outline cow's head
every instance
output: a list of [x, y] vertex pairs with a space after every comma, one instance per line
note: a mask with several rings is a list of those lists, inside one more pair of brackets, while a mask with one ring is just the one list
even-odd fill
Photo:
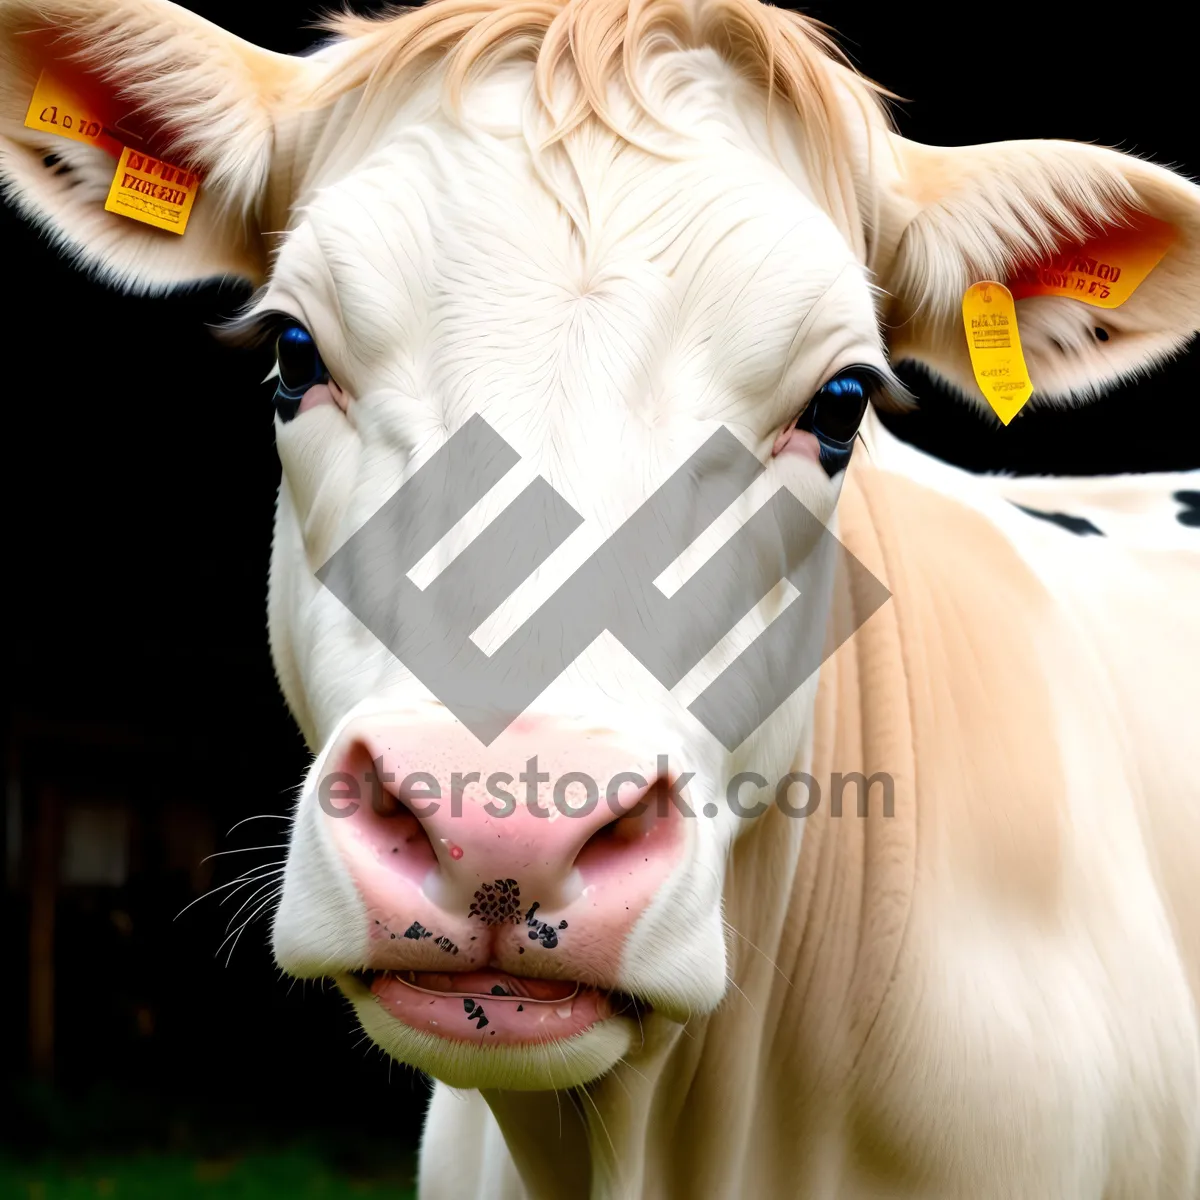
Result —
[[[240, 328], [279, 339], [276, 435], [283, 468], [270, 579], [270, 641], [282, 690], [316, 757], [299, 806], [273, 942], [280, 965], [295, 976], [336, 978], [371, 1036], [391, 1054], [461, 1086], [558, 1087], [596, 1077], [631, 1050], [648, 1009], [677, 1020], [718, 1005], [726, 989], [722, 891], [727, 851], [753, 822], [731, 811], [727, 788], [739, 771], [776, 781], [805, 757], [814, 685], [810, 678], [743, 740], [717, 738], [689, 706], [763, 629], [789, 618], [800, 641], [824, 626], [820, 570], [801, 596], [780, 580], [816, 561], [865, 407], [896, 394], [889, 361], [916, 358], [975, 396], [959, 314], [966, 287], [1048, 261], [1095, 233], [1154, 216], [1176, 231], [1168, 255], [1128, 302], [1112, 312], [1047, 295], [1020, 302], [1021, 330], [1038, 403], [1077, 399], [1179, 347], [1200, 315], [1197, 190], [1168, 171], [1089, 145], [1030, 141], [946, 150], [912, 145], [889, 132], [873, 91], [836, 60], [804, 19], [752, 3], [576, 3], [565, 9], [447, 0], [379, 24], [343, 21], [340, 41], [305, 60], [264, 53], [160, 0], [0, 0], [0, 170], [10, 195], [87, 266], [127, 288], [154, 290], [224, 274], [262, 285]], [[22, 127], [41, 69], [66, 75], [122, 118], [121, 138], [197, 170], [204, 179], [187, 234], [178, 237], [103, 211], [114, 163], [107, 150]], [[606, 614], [651, 583], [673, 595], [782, 487], [817, 521], [763, 520], [743, 560], [680, 610], [639, 623], [601, 625], [526, 697], [531, 673], [579, 611]], [[593, 555], [669, 480], [674, 508], [607, 559]], [[384, 536], [352, 537], [411, 483]], [[764, 590], [747, 607], [737, 583], [768, 561]], [[573, 577], [577, 586], [549, 626], [534, 616]], [[754, 675], [726, 703], [754, 709]], [[507, 670], [471, 673], [508, 649]], [[683, 611], [699, 632], [659, 619]], [[761, 669], [795, 671], [785, 653]]]

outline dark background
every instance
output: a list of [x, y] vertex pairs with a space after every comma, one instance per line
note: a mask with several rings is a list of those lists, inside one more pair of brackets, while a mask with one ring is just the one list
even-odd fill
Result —
[[[0, 210], [0, 247], [11, 308], [5, 324], [8, 612], [3, 628], [8, 789], [2, 927], [7, 973], [0, 1016], [9, 1148], [29, 1152], [161, 1144], [219, 1154], [281, 1139], [319, 1139], [359, 1171], [363, 1139], [401, 1151], [414, 1145], [425, 1085], [366, 1048], [336, 995], [280, 979], [267, 951], [268, 911], [214, 958], [236, 904], [209, 898], [172, 920], [188, 901], [246, 868], [279, 860], [282, 849], [253, 850], [201, 864], [211, 850], [279, 846], [284, 820], [258, 819], [224, 836], [233, 823], [254, 814], [285, 814], [308, 759], [275, 687], [265, 641], [266, 570], [277, 468], [263, 354], [222, 348], [210, 330], [246, 297], [239, 289], [210, 287], [168, 299], [125, 298], [76, 275], [10, 210]], [[1116, 146], [1193, 173], [1200, 164], [1193, 133], [1194, 51], [1164, 8], [1142, 7], [1116, 24], [1073, 6], [1017, 4], [997, 27], [994, 7], [965, 5], [940, 13], [911, 5], [821, 4], [807, 10], [832, 25], [861, 69], [910, 100], [897, 108], [901, 132], [928, 143], [957, 144], [1028, 136], [1066, 137]], [[910, 376], [921, 410], [891, 423], [900, 435], [969, 468], [1079, 474], [1200, 467], [1195, 409], [1200, 359], [1195, 352], [1080, 412], [1026, 414], [1006, 430], [973, 414], [918, 376]], [[193, 0], [189, 6], [248, 39], [287, 52], [305, 48], [316, 5]], [[73, 866], [50, 892], [39, 882], [100, 820], [109, 866]], [[146, 387], [116, 386], [134, 364]]]

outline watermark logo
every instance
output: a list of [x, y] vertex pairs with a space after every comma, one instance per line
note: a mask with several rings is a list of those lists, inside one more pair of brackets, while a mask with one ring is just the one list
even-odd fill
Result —
[[[801, 594], [693, 700], [688, 709], [727, 749], [734, 750], [810, 677], [820, 664], [889, 598], [890, 593], [788, 489], [782, 487], [669, 598], [654, 582], [764, 471], [764, 465], [725, 428], [715, 433], [490, 656], [471, 641], [471, 635], [584, 521], [546, 480], [535, 479], [426, 589], [416, 586], [408, 572], [520, 461], [516, 451], [479, 416], [472, 417], [322, 566], [317, 576], [379, 641], [485, 745], [490, 744], [606, 629], [667, 689], [672, 689], [784, 578]], [[848, 612], [830, 611], [835, 596], [854, 596]], [[839, 574], [845, 572], [850, 586], [834, 588]]]
[[[451, 772], [448, 797], [435, 774], [415, 771], [399, 779], [377, 759], [361, 774], [343, 770], [322, 775], [316, 789], [319, 807], [331, 818], [350, 818], [367, 804], [378, 817], [389, 818], [408, 813], [423, 820], [447, 808], [450, 818], [461, 819], [467, 791], [473, 791], [472, 804], [486, 788], [480, 808], [494, 819], [507, 819], [523, 807], [531, 816], [543, 820], [588, 818], [603, 802], [614, 819], [644, 816], [652, 809], [658, 818], [665, 818], [672, 809], [689, 820], [698, 814], [683, 794], [694, 773], [672, 774], [667, 755], [659, 755], [655, 785], [634, 771], [619, 772], [603, 783], [583, 771], [571, 771], [552, 779], [550, 773], [539, 770], [535, 754], [515, 778], [510, 772], [492, 772], [485, 780], [481, 771]], [[732, 776], [725, 785], [725, 805], [737, 818], [756, 818], [773, 805], [787, 817], [803, 819], [816, 813], [827, 790], [831, 817], [842, 818], [844, 793], [850, 788], [859, 818], [869, 817], [871, 792], [877, 785], [883, 818], [895, 816], [895, 780], [889, 772], [832, 772], [824, 792], [818, 779], [808, 772], [791, 771], [773, 783], [758, 772], [742, 771]], [[711, 799], [699, 809], [704, 818], [716, 818], [721, 808]], [[542, 784], [551, 784], [548, 803]]]

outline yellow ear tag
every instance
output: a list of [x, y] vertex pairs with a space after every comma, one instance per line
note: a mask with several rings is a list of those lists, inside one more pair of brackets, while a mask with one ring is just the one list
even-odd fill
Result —
[[105, 206], [106, 210], [178, 234], [184, 233], [199, 185], [198, 175], [126, 147], [121, 154]]
[[39, 77], [24, 123], [26, 127], [101, 147], [118, 159], [117, 168], [105, 204], [105, 210], [178, 234], [183, 234], [198, 190], [199, 178], [193, 173], [123, 145], [107, 129], [109, 118], [102, 103], [86, 94], [86, 83], [78, 83], [44, 69]]
[[1010, 282], [1015, 299], [1041, 295], [1065, 296], [1102, 309], [1114, 309], [1123, 304], [1163, 258], [1176, 238], [1176, 230], [1169, 224], [1144, 214], [1136, 214], [1127, 226], [1114, 228], [1060, 255], [1048, 265], [1027, 269]]
[[964, 327], [974, 375], [983, 394], [1002, 422], [1007, 425], [1033, 394], [1033, 389], [1022, 353], [1013, 296], [1004, 285], [992, 280], [973, 284], [964, 294], [962, 306]]
[[26, 127], [104, 148], [115, 156], [120, 153], [121, 146], [105, 129], [106, 116], [99, 101], [85, 95], [82, 87], [74, 86], [65, 79], [44, 70], [39, 77], [24, 122]]

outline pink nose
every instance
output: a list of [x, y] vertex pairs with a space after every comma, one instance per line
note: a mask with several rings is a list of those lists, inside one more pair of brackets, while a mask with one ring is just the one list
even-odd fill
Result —
[[333, 839], [366, 906], [373, 950], [369, 967], [466, 968], [526, 953], [588, 948], [594, 969], [612, 970], [621, 942], [666, 876], [683, 842], [682, 808], [672, 795], [669, 768], [658, 756], [639, 761], [612, 732], [523, 718], [487, 749], [457, 724], [417, 726], [360, 721], [347, 729], [327, 759], [316, 789]]

